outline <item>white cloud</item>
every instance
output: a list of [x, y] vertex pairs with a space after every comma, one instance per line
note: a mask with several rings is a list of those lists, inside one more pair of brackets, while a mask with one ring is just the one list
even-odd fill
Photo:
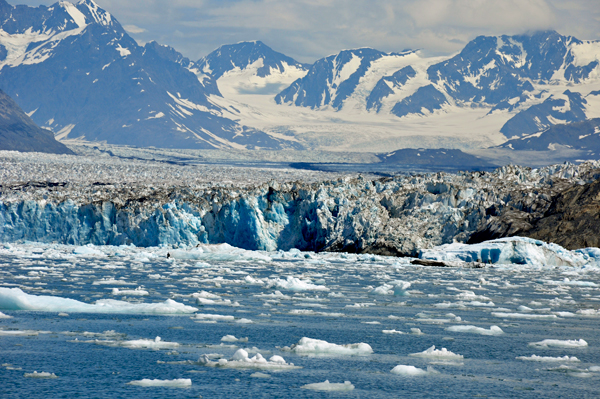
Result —
[[140, 33], [146, 32], [147, 30], [143, 28], [141, 28], [135, 25], [131, 25], [123, 25], [123, 28], [129, 33], [135, 34]]

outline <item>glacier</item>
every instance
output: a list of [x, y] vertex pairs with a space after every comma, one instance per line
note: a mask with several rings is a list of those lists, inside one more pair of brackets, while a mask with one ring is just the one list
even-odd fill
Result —
[[[233, 255], [228, 250], [221, 254], [200, 246], [205, 244], [227, 244], [241, 249], [269, 251], [296, 249], [307, 251], [353, 252], [415, 257], [438, 245], [466, 242], [495, 215], [506, 209], [543, 214], [550, 206], [553, 197], [567, 187], [587, 184], [596, 180], [600, 161], [591, 161], [576, 165], [567, 163], [538, 169], [509, 165], [490, 172], [408, 174], [382, 178], [370, 175], [328, 175], [331, 180], [291, 181], [281, 178], [243, 186], [188, 179], [184, 173], [194, 174], [194, 169], [176, 168], [164, 169], [179, 176], [180, 181], [171, 182], [164, 171], [165, 181], [145, 176], [158, 173], [137, 162], [124, 163], [119, 173], [127, 175], [126, 182], [120, 182], [112, 161], [95, 165], [84, 157], [74, 157], [72, 175], [63, 178], [66, 182], [36, 181], [41, 176], [61, 176], [63, 163], [40, 160], [35, 171], [31, 164], [20, 164], [18, 156], [3, 163], [9, 170], [8, 175], [22, 177], [28, 184], [3, 177], [0, 198], [0, 242], [30, 241], [76, 245], [133, 245], [139, 247], [164, 246], [182, 249], [199, 246], [195, 252], [172, 251], [174, 257], [194, 257], [199, 260]], [[469, 260], [496, 263], [497, 251], [489, 247], [489, 255], [483, 255], [483, 247]], [[591, 250], [579, 257], [596, 258]], [[504, 255], [504, 260], [515, 261], [514, 255]], [[240, 251], [236, 256], [255, 258]], [[430, 253], [425, 258], [438, 259]]]

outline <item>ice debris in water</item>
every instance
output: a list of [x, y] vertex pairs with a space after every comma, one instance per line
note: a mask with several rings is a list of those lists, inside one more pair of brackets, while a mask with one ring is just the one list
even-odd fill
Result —
[[463, 359], [463, 356], [452, 352], [447, 350], [445, 347], [440, 350], [436, 350], [434, 345], [422, 352], [414, 353], [410, 354], [409, 356], [428, 358], [454, 359]]
[[87, 244], [89, 245], [76, 247], [73, 251], [73, 254], [78, 255], [95, 256], [99, 256], [103, 257], [106, 256], [105, 253], [99, 250], [94, 248], [95, 246], [91, 244]]
[[438, 374], [438, 372], [431, 367], [427, 367], [427, 371], [410, 365], [396, 365], [391, 371], [391, 373], [399, 375], [408, 376], [421, 376], [433, 374]]
[[392, 330], [382, 330], [382, 333], [387, 334], [405, 334], [401, 331], [398, 331], [394, 329], [390, 329]]
[[175, 342], [170, 342], [162, 341], [161, 337], [157, 336], [154, 340], [148, 339], [144, 339], [125, 341], [121, 342], [120, 345], [127, 348], [134, 349], [153, 349], [157, 350], [164, 349], [174, 349], [179, 347], [179, 343]]
[[40, 296], [27, 294], [18, 288], [4, 288], [0, 287], [0, 309], [15, 310], [29, 310], [38, 311], [57, 312], [121, 314], [187, 314], [196, 312], [198, 309], [169, 299], [159, 303], [131, 303], [123, 301], [108, 299], [99, 300], [92, 304], [85, 303], [72, 299], [53, 296]]
[[429, 249], [422, 249], [418, 258], [446, 262], [476, 262], [494, 264], [511, 264], [557, 266], [580, 266], [588, 262], [583, 254], [574, 251], [570, 251], [558, 245], [524, 237], [509, 237], [484, 242], [477, 244], [468, 244], [456, 243], [446, 244]]
[[545, 362], [579, 362], [580, 360], [576, 357], [572, 356], [570, 357], [566, 355], [562, 357], [552, 357], [544, 356], [532, 355], [528, 357], [526, 356], [522, 356], [516, 357], [516, 359], [528, 361]]
[[175, 379], [171, 380], [149, 379], [144, 379], [140, 380], [135, 380], [126, 384], [131, 385], [145, 387], [163, 387], [184, 388], [192, 387], [192, 383], [191, 379]]
[[0, 319], [12, 318], [12, 316], [4, 314], [5, 313], [0, 312]]
[[50, 379], [58, 378], [55, 373], [45, 372], [39, 372], [35, 371], [32, 373], [24, 373], [24, 377], [31, 378]]
[[254, 260], [259, 260], [268, 262], [272, 261], [271, 257], [256, 251], [247, 250], [235, 247], [225, 243], [221, 244], [198, 244], [195, 248], [188, 250], [175, 250], [169, 251], [169, 257], [174, 259], [189, 260], [218, 261]]
[[330, 383], [328, 379], [323, 382], [319, 383], [314, 383], [303, 385], [301, 388], [313, 390], [318, 391], [350, 391], [355, 389], [354, 385], [352, 385], [350, 381], [346, 381], [343, 383]]
[[294, 344], [287, 349], [298, 354], [323, 355], [368, 355], [374, 352], [369, 344], [364, 343], [360, 343], [340, 345], [327, 342], [327, 341], [304, 337], [296, 344]]
[[580, 348], [587, 347], [588, 343], [583, 339], [575, 340], [568, 340], [548, 339], [528, 344], [533, 347], [544, 348]]
[[600, 310], [594, 309], [582, 309], [575, 312], [578, 314], [584, 316], [596, 317], [600, 316]]
[[483, 335], [490, 335], [488, 336], [497, 335], [501, 335], [505, 332], [499, 327], [494, 325], [487, 329], [470, 325], [462, 325], [460, 326], [451, 326], [445, 329], [448, 331], [455, 332], [466, 332], [478, 334]]
[[202, 355], [198, 361], [199, 364], [210, 367], [212, 367], [246, 369], [281, 370], [295, 369], [300, 368], [292, 363], [286, 363], [283, 357], [276, 355], [273, 356], [267, 360], [259, 353], [250, 358], [247, 351], [243, 349], [238, 349], [230, 359], [220, 359], [217, 361], [211, 361], [207, 355]]
[[221, 321], [233, 321], [236, 317], [229, 315], [207, 314], [202, 313], [198, 313], [193, 316], [193, 319], [200, 320]]

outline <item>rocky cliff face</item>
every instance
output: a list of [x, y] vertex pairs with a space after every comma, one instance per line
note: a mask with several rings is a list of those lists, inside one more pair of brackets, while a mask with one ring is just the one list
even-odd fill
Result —
[[534, 199], [529, 208], [521, 210], [508, 207], [492, 217], [468, 240], [472, 243], [490, 239], [511, 236], [525, 236], [559, 244], [568, 249], [574, 249], [600, 246], [600, 179], [600, 171], [596, 170], [588, 172], [589, 176], [586, 180], [594, 180], [590, 183], [573, 185], [568, 182], [563, 182], [558, 188], [558, 193], [550, 198], [540, 196]]

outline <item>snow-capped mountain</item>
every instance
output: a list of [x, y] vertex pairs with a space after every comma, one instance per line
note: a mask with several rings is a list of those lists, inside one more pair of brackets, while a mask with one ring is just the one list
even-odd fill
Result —
[[54, 131], [58, 139], [80, 139], [130, 145], [189, 148], [282, 148], [283, 142], [255, 129], [239, 125], [236, 121], [223, 117], [221, 107], [210, 101], [208, 95], [221, 96], [213, 79], [200, 80], [188, 69], [190, 62], [174, 50], [151, 42], [142, 48], [127, 34], [117, 20], [91, 0], [84, 0], [76, 4], [62, 1], [49, 7], [12, 6], [0, 0], [0, 86], [28, 112], [35, 122]]
[[587, 119], [589, 120], [553, 125], [546, 130], [507, 141], [501, 147], [517, 150], [530, 150], [539, 151], [552, 150], [560, 146], [563, 146], [579, 150], [585, 150], [597, 159], [597, 154], [600, 154], [600, 118]]
[[319, 60], [313, 65], [305, 76], [297, 80], [289, 87], [275, 97], [275, 101], [280, 104], [286, 103], [316, 109], [327, 106], [339, 111], [344, 106], [344, 101], [357, 91], [361, 79], [371, 70], [375, 68], [380, 68], [380, 64], [387, 64], [399, 61], [406, 54], [388, 54], [369, 48], [363, 48], [352, 50], [346, 50]]
[[0, 90], [0, 150], [18, 151], [25, 152], [41, 152], [63, 154], [73, 154], [73, 152], [63, 144], [56, 141], [51, 132], [36, 125], [10, 97]]

